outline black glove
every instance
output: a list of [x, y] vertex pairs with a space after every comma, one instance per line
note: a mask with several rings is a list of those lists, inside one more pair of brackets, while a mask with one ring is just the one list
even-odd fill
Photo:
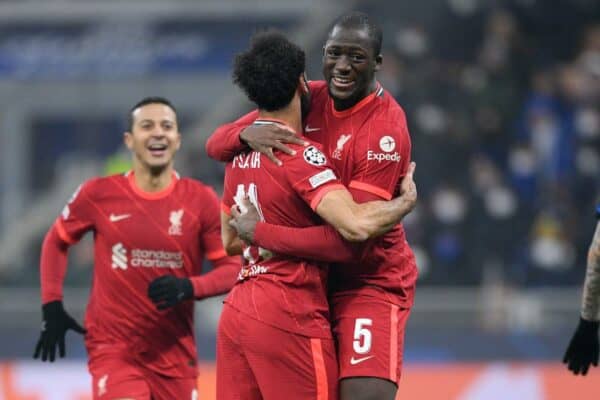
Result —
[[61, 358], [65, 358], [65, 335], [67, 330], [71, 329], [81, 334], [85, 334], [86, 330], [81, 326], [64, 310], [62, 301], [53, 301], [42, 305], [43, 319], [41, 333], [34, 352], [33, 358], [37, 358], [41, 355], [41, 360], [45, 362], [48, 358], [50, 362], [55, 362], [56, 346], [58, 343], [59, 354]]
[[157, 307], [158, 310], [163, 310], [173, 306], [185, 300], [193, 298], [194, 294], [192, 284], [189, 278], [178, 278], [172, 275], [165, 275], [155, 279], [149, 284], [148, 291], [148, 295], [149, 297]]
[[586, 375], [591, 364], [598, 367], [599, 353], [599, 340], [598, 336], [600, 321], [588, 321], [581, 318], [579, 324], [570, 342], [563, 359], [563, 363], [568, 364], [568, 369], [576, 375], [580, 374]]

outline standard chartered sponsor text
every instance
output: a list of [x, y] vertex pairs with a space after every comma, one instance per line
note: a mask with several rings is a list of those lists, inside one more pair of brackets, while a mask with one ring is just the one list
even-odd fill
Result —
[[183, 256], [181, 252], [172, 252], [161, 250], [150, 250], [134, 249], [131, 253], [131, 267], [143, 267], [166, 268], [178, 269], [183, 267]]

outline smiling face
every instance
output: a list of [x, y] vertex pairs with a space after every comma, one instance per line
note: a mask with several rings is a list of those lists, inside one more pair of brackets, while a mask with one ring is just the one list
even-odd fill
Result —
[[161, 172], [167, 168], [172, 166], [175, 153], [179, 149], [181, 142], [180, 134], [178, 128], [176, 115], [173, 109], [165, 104], [157, 103], [151, 103], [139, 107], [132, 112], [132, 124], [131, 131], [125, 133], [124, 138], [126, 146], [131, 150], [134, 156], [134, 161], [146, 168], [154, 175]]
[[335, 108], [340, 111], [351, 107], [375, 90], [376, 86], [375, 73], [381, 66], [382, 58], [380, 54], [375, 54], [373, 43], [367, 28], [352, 28], [340, 26], [334, 26], [324, 47], [323, 66], [323, 74], [328, 85], [329, 93], [334, 101]]

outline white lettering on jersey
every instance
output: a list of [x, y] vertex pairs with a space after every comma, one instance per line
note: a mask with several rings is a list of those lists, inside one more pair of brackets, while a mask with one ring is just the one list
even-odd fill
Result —
[[241, 154], [234, 157], [232, 167], [235, 168], [243, 168], [241, 169], [250, 168], [254, 169], [256, 168], [260, 168], [260, 153], [256, 152], [252, 152], [248, 154]]
[[238, 275], [238, 281], [242, 281], [251, 277], [253, 277], [259, 275], [268, 273], [268, 267], [263, 266], [254, 264], [256, 265], [246, 266], [242, 267]]
[[309, 146], [304, 150], [303, 155], [305, 161], [312, 165], [319, 166], [326, 164], [327, 160], [325, 156], [317, 147], [313, 146]]
[[127, 251], [125, 247], [124, 247], [122, 243], [116, 243], [112, 248], [112, 269], [118, 269], [127, 270], [128, 262], [127, 255]]
[[184, 267], [184, 258], [182, 252], [173, 252], [162, 250], [132, 249], [130, 255], [131, 260], [128, 264], [128, 251], [122, 243], [117, 243], [112, 248], [112, 269], [118, 269], [127, 270], [129, 265], [132, 267], [157, 268], [164, 268], [179, 269]]
[[371, 161], [374, 160], [378, 161], [380, 163], [383, 161], [400, 162], [401, 158], [401, 157], [398, 152], [391, 153], [376, 153], [371, 150], [368, 150], [367, 155], [367, 160]]
[[313, 189], [329, 181], [337, 179], [335, 174], [331, 169], [327, 169], [327, 170], [320, 172], [309, 178], [309, 181]]
[[339, 138], [336, 144], [336, 148], [331, 157], [336, 159], [341, 160], [341, 155], [344, 145], [348, 142], [351, 137], [351, 134], [342, 134]]
[[171, 211], [170, 215], [169, 220], [171, 224], [168, 231], [169, 235], [182, 235], [182, 220], [184, 212], [184, 211], [185, 210], [181, 209], [176, 211]]

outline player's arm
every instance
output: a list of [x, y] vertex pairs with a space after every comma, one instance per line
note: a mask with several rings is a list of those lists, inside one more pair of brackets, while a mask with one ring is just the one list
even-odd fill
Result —
[[[581, 313], [579, 324], [570, 342], [565, 354], [563, 361], [574, 374], [579, 374], [586, 375], [591, 363], [597, 367], [599, 358], [599, 347], [598, 334], [600, 323], [600, 222], [597, 222], [596, 229], [588, 253], [586, 275], [584, 283]], [[596, 213], [600, 216], [600, 206]]]
[[[361, 259], [369, 246], [365, 243], [351, 243], [347, 241], [330, 225], [320, 225], [301, 228], [270, 224], [261, 220], [256, 208], [245, 198], [242, 202], [247, 211], [241, 215], [236, 208], [232, 208], [228, 226], [237, 235], [239, 231], [246, 241], [277, 253], [308, 259], [327, 262], [345, 262]], [[235, 226], [234, 230], [231, 226]]]
[[315, 210], [320, 216], [337, 229], [344, 238], [350, 241], [364, 241], [370, 238], [386, 233], [402, 220], [415, 206], [417, 197], [416, 186], [413, 179], [413, 175], [415, 168], [415, 163], [411, 163], [408, 171], [402, 182], [402, 195], [389, 201], [373, 201], [360, 204], [354, 201], [351, 193], [347, 190], [339, 190], [331, 191], [325, 194]]
[[238, 154], [248, 149], [247, 144], [241, 141], [240, 134], [243, 130], [254, 122], [259, 113], [255, 110], [241, 117], [236, 121], [219, 126], [211, 135], [206, 142], [205, 148], [208, 156], [216, 160], [224, 162], [230, 161]]
[[295, 152], [284, 144], [288, 143], [305, 144], [304, 140], [300, 139], [294, 132], [276, 123], [255, 123], [258, 113], [257, 111], [253, 111], [234, 122], [223, 125], [216, 129], [206, 142], [206, 151], [209, 156], [217, 160], [226, 162], [231, 160], [238, 154], [250, 148], [264, 154], [272, 161], [281, 165], [281, 161], [274, 155], [274, 148], [291, 155]]
[[46, 234], [42, 246], [40, 264], [40, 280], [43, 321], [41, 333], [34, 352], [34, 358], [41, 357], [42, 362], [47, 360], [51, 362], [55, 361], [57, 346], [60, 358], [66, 355], [65, 343], [65, 335], [67, 330], [71, 329], [79, 333], [85, 333], [85, 329], [78, 324], [65, 310], [63, 304], [63, 284], [67, 269], [68, 250], [70, 246], [80, 240], [84, 233], [92, 229], [93, 223], [86, 184], [81, 186], [74, 194], [60, 216]]
[[[338, 184], [334, 190], [326, 191], [314, 208], [319, 209], [325, 199], [330, 198], [320, 212], [336, 222], [338, 226], [326, 225], [302, 228], [275, 225], [260, 221], [257, 210], [247, 201], [244, 207], [249, 211], [240, 215], [232, 213], [235, 217], [233, 223], [238, 234], [245, 240], [278, 253], [322, 261], [341, 262], [360, 259], [368, 250], [370, 243], [349, 243], [337, 232], [344, 229], [351, 235], [364, 237], [382, 232], [395, 224], [397, 220], [412, 210], [416, 201], [416, 187], [413, 180], [414, 165], [401, 183], [401, 200], [395, 199], [395, 203], [377, 201], [370, 203], [358, 204], [354, 202], [348, 191]], [[333, 203], [340, 196], [347, 204], [343, 208]], [[353, 209], [359, 216], [358, 222], [347, 223], [344, 219], [355, 220]], [[330, 175], [317, 174], [321, 178], [327, 175], [329, 179], [335, 178], [332, 171], [324, 171]], [[368, 193], [356, 193], [363, 200], [368, 199]]]

